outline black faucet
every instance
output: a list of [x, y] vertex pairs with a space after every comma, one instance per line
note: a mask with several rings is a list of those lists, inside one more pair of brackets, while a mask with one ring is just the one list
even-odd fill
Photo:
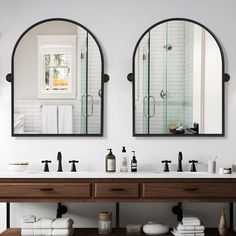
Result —
[[61, 152], [58, 152], [57, 157], [58, 164], [58, 168], [57, 172], [62, 172], [63, 171], [62, 168], [62, 156]]
[[179, 152], [178, 157], [178, 165], [177, 172], [183, 172], [182, 166], [182, 162], [183, 158], [182, 152]]

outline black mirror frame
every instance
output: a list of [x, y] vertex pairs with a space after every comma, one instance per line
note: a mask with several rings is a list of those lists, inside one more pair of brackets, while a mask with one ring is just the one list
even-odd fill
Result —
[[[217, 38], [207, 27], [200, 23], [196, 21], [190, 19], [182, 18], [171, 18], [159, 22], [153, 25], [146, 30], [141, 36], [137, 42], [135, 47], [134, 50], [132, 60], [132, 73], [127, 74], [127, 80], [131, 82], [132, 82], [132, 135], [135, 137], [224, 137], [225, 135], [225, 83], [229, 81], [230, 79], [230, 75], [226, 73], [225, 72], [225, 63], [223, 51], [222, 47], [219, 42]], [[185, 21], [193, 23], [198, 25], [205, 29], [215, 40], [220, 50], [222, 62], [222, 133], [218, 134], [180, 134], [176, 135], [170, 134], [137, 134], [135, 131], [135, 55], [138, 48], [140, 42], [143, 38], [150, 30], [159, 25], [171, 21]]]
[[[75, 21], [69, 19], [63, 18], [50, 18], [38, 22], [34, 24], [24, 31], [21, 35], [16, 42], [12, 52], [11, 63], [11, 73], [7, 74], [6, 76], [6, 80], [11, 83], [11, 136], [14, 137], [74, 137], [72, 136], [79, 137], [87, 137], [85, 136], [92, 137], [101, 137], [103, 136], [104, 128], [104, 83], [108, 82], [109, 80], [109, 76], [108, 74], [104, 74], [104, 58], [101, 46], [93, 33], [83, 25]], [[101, 57], [101, 124], [100, 133], [96, 134], [18, 134], [14, 133], [14, 58], [17, 47], [21, 40], [24, 36], [28, 32], [33, 28], [39, 25], [51, 21], [63, 21], [71, 23], [79, 26], [88, 32], [92, 37], [95, 41], [99, 49]]]

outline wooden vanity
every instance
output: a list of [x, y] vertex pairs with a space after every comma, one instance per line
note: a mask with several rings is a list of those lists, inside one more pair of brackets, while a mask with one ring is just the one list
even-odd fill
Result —
[[[168, 201], [175, 202], [231, 202], [230, 210], [231, 214], [231, 225], [233, 221], [233, 202], [236, 201], [236, 178], [230, 177], [228, 178], [0, 178], [0, 201], [9, 203], [12, 202], [97, 202], [112, 202], [117, 203], [124, 202], [164, 202]], [[79, 229], [75, 235], [83, 233], [83, 235], [97, 235], [97, 231], [92, 229]], [[16, 229], [8, 229], [0, 235], [4, 236], [11, 235], [17, 236], [21, 233]], [[207, 231], [206, 235], [218, 235], [217, 230], [211, 229]], [[122, 229], [113, 233], [113, 235], [126, 235]], [[233, 231], [228, 235], [236, 235]]]

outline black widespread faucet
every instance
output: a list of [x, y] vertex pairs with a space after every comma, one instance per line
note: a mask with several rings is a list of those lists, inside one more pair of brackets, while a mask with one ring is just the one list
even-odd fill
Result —
[[62, 172], [63, 171], [62, 168], [62, 156], [61, 152], [58, 152], [57, 157], [58, 164], [58, 168], [57, 172]]
[[179, 152], [178, 157], [178, 165], [177, 172], [183, 172], [182, 166], [182, 162], [183, 158], [182, 152]]

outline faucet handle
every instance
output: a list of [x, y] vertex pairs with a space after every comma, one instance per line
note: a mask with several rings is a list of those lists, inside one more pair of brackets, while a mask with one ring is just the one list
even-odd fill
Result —
[[51, 163], [53, 161], [49, 160], [42, 160], [41, 163], [45, 163], [44, 168], [44, 172], [49, 172], [49, 167], [48, 163]]
[[169, 172], [169, 167], [168, 163], [172, 163], [171, 162], [170, 160], [162, 160], [162, 163], [165, 163], [164, 168], [164, 172]]
[[77, 160], [70, 160], [69, 163], [72, 163], [71, 170], [71, 172], [76, 172], [77, 170], [76, 171], [76, 167], [75, 163], [79, 163], [79, 161]]
[[191, 163], [191, 167], [190, 171], [192, 172], [196, 172], [197, 170], [196, 169], [196, 165], [195, 164], [199, 162], [196, 160], [189, 160], [189, 163]]

